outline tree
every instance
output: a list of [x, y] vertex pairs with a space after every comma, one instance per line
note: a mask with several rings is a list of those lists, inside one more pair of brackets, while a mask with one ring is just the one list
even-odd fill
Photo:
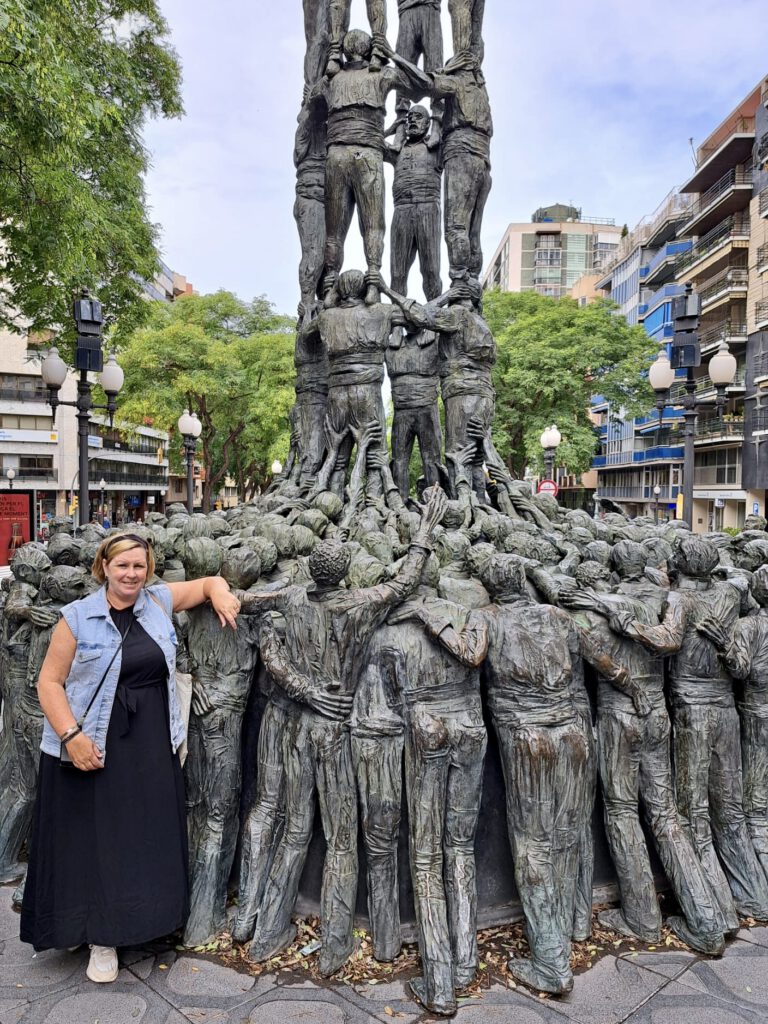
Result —
[[0, 0], [0, 261], [0, 327], [43, 329], [70, 324], [70, 302], [81, 285], [94, 289], [112, 320], [144, 313], [140, 278], [151, 280], [156, 271], [155, 229], [148, 218], [142, 177], [148, 163], [141, 132], [148, 116], [175, 117], [182, 113], [179, 63], [167, 40], [168, 29], [155, 0]]
[[532, 292], [506, 293], [495, 291], [485, 295], [485, 313], [498, 344], [498, 358], [494, 373], [497, 398], [493, 440], [515, 476], [522, 476], [527, 465], [542, 467], [541, 431], [555, 422], [564, 438], [558, 450], [558, 461], [577, 476], [589, 469], [597, 444], [597, 435], [588, 414], [592, 396], [599, 394], [630, 416], [646, 411], [654, 402], [644, 371], [657, 347], [641, 327], [629, 326], [610, 303], [600, 300], [582, 307], [569, 297], [557, 300]]
[[198, 414], [203, 427], [197, 451], [204, 468], [203, 508], [210, 511], [212, 497], [228, 474], [236, 478], [240, 500], [248, 500], [268, 478], [273, 459], [287, 457], [290, 438], [288, 414], [294, 400], [294, 320], [275, 314], [270, 303], [262, 297], [245, 304], [229, 292], [221, 291], [209, 296], [185, 296], [171, 304], [151, 302], [149, 323], [138, 329], [118, 337], [126, 377], [120, 403], [120, 414], [133, 422], [151, 415], [154, 425], [172, 434], [171, 456], [180, 469], [182, 462], [181, 440], [176, 429], [176, 421], [185, 407]]

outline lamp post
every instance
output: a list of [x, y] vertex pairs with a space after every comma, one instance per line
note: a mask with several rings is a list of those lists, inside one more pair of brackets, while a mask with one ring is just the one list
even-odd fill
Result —
[[99, 482], [100, 494], [100, 511], [101, 525], [103, 525], [105, 517], [105, 491], [107, 484], [104, 478], [102, 477]]
[[[693, 486], [695, 455], [695, 430], [699, 409], [711, 405], [709, 401], [696, 400], [696, 381], [693, 375], [693, 368], [688, 365], [685, 383], [685, 392], [681, 404], [684, 410], [683, 514], [683, 519], [692, 526], [693, 518]], [[708, 371], [716, 392], [715, 407], [720, 416], [726, 403], [725, 389], [736, 378], [737, 362], [723, 337], [718, 350], [709, 362]], [[675, 378], [675, 372], [663, 346], [649, 371], [649, 381], [656, 395], [656, 405], [659, 416], [659, 431], [661, 428], [664, 409], [675, 405], [670, 400], [670, 389]]]
[[13, 490], [13, 484], [16, 474], [15, 470], [12, 468], [8, 468], [6, 472], [6, 476], [8, 480], [9, 490]]
[[165, 505], [166, 493], [167, 493], [165, 489], [161, 489], [160, 494], [160, 511], [163, 515], [165, 512]]
[[653, 487], [654, 501], [654, 525], [658, 525], [658, 510], [659, 498], [661, 491], [661, 487], [657, 484]]
[[557, 426], [553, 425], [545, 429], [541, 435], [540, 442], [544, 452], [545, 478], [550, 480], [553, 479], [554, 469], [554, 463], [556, 451], [561, 442], [562, 438]]
[[186, 460], [187, 476], [187, 506], [189, 514], [192, 515], [194, 510], [194, 478], [193, 474], [194, 458], [197, 441], [202, 431], [202, 425], [196, 413], [190, 414], [189, 410], [185, 409], [177, 424], [179, 432], [182, 436]]
[[279, 459], [275, 459], [272, 464], [271, 468], [273, 477], [277, 476], [281, 473], [283, 468], [282, 464]]
[[[76, 408], [78, 423], [79, 489], [78, 505], [81, 522], [89, 506], [88, 439], [91, 409], [104, 409], [108, 414], [111, 427], [116, 409], [116, 398], [124, 383], [124, 374], [113, 351], [104, 365], [102, 349], [102, 326], [103, 320], [101, 304], [84, 289], [80, 298], [75, 301], [73, 311], [77, 333], [75, 356], [75, 367], [80, 373], [76, 401], [63, 401], [57, 396], [67, 377], [68, 368], [55, 345], [50, 349], [41, 366], [42, 378], [48, 389], [48, 403], [53, 411], [53, 420], [60, 405]], [[101, 373], [100, 383], [107, 396], [107, 405], [94, 405], [92, 398], [92, 385], [88, 378], [88, 371]]]

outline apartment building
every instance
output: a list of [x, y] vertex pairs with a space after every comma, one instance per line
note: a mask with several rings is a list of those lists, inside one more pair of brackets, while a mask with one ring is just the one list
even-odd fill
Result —
[[513, 223], [508, 226], [483, 277], [483, 287], [512, 291], [534, 290], [541, 294], [557, 298], [567, 295], [580, 278], [600, 271], [617, 249], [623, 232], [612, 219], [583, 217], [580, 209], [562, 203], [537, 209], [529, 223]]
[[[762, 201], [766, 214], [760, 214], [762, 190], [768, 186], [768, 120], [766, 84], [756, 87], [698, 148], [693, 174], [625, 238], [599, 285], [616, 302], [629, 323], [640, 323], [661, 345], [673, 337], [672, 302], [690, 283], [701, 301], [700, 337], [702, 365], [694, 371], [699, 405], [695, 444], [693, 527], [696, 532], [740, 526], [749, 512], [765, 510], [766, 453], [760, 459], [761, 426], [768, 415], [760, 374], [768, 355], [768, 226], [768, 190]], [[659, 505], [664, 515], [673, 515], [682, 483], [683, 458], [682, 407], [666, 409], [660, 426], [656, 410], [632, 423], [623, 419], [622, 410], [609, 409], [597, 399], [594, 410], [601, 418], [601, 451], [594, 464], [598, 471], [598, 495], [619, 502], [630, 514], [651, 513]], [[739, 365], [722, 414], [715, 408], [715, 388], [707, 374], [708, 361], [725, 338]], [[673, 385], [671, 399], [682, 401], [684, 390], [682, 380]]]
[[[60, 405], [54, 418], [41, 373], [41, 359], [51, 338], [0, 331], [0, 495], [14, 494], [13, 517], [25, 540], [40, 534], [50, 516], [67, 514], [78, 486], [78, 447], [76, 409]], [[129, 424], [119, 421], [119, 415], [112, 428], [106, 419], [93, 412], [88, 443], [90, 467], [90, 509], [78, 513], [83, 520], [102, 514], [114, 524], [143, 518], [147, 512], [162, 505], [169, 483], [168, 434], [155, 429], [151, 423]], [[186, 279], [162, 265], [157, 280], [145, 286], [145, 296], [169, 301], [192, 290]], [[78, 374], [69, 372], [59, 395], [62, 401], [76, 400]], [[9, 554], [5, 533], [17, 527], [0, 517], [0, 564], [6, 564]]]

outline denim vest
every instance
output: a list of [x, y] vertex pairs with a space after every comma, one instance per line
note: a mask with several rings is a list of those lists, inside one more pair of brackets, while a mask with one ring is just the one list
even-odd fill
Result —
[[[88, 705], [120, 642], [120, 634], [111, 617], [106, 596], [106, 587], [102, 587], [97, 592], [63, 607], [61, 613], [76, 640], [76, 652], [65, 685], [67, 698], [74, 716], [78, 721]], [[165, 585], [155, 583], [151, 588], [142, 590], [133, 606], [136, 619], [162, 650], [167, 664], [171, 746], [174, 754], [185, 738], [185, 730], [175, 690], [175, 674], [177, 638], [170, 616], [172, 612], [172, 596]], [[117, 654], [83, 725], [83, 730], [105, 754], [106, 737], [121, 668], [122, 649]], [[60, 741], [49, 722], [45, 719], [41, 747], [42, 752], [55, 756], [60, 753]]]

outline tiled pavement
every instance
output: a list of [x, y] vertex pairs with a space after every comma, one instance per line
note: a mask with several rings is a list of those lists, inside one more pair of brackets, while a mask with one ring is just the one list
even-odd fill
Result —
[[[342, 984], [317, 985], [305, 976], [283, 973], [256, 978], [203, 959], [173, 952], [124, 954], [117, 983], [97, 987], [85, 979], [86, 953], [49, 952], [36, 955], [18, 940], [18, 917], [11, 909], [12, 887], [0, 887], [0, 1024], [314, 1024], [368, 1024], [433, 1020], [408, 998], [402, 981], [357, 988]], [[573, 993], [567, 999], [546, 999], [496, 983], [481, 998], [462, 1001], [457, 1020], [461, 1024], [677, 1024], [768, 1024], [768, 927], [742, 931], [721, 960], [707, 960], [688, 953], [665, 951], [605, 957], [586, 973], [577, 977]]]

